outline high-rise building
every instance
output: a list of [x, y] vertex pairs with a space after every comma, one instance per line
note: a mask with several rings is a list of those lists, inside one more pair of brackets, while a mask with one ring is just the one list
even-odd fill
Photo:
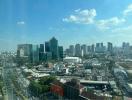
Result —
[[47, 41], [45, 43], [45, 52], [50, 52], [50, 43], [51, 42]]
[[57, 60], [58, 60], [58, 41], [54, 36], [50, 41], [50, 50], [52, 53], [52, 59]]
[[44, 52], [44, 44], [40, 44], [39, 51], [40, 52]]
[[75, 47], [75, 56], [80, 57], [81, 55], [81, 48], [80, 44], [76, 44]]
[[113, 49], [113, 44], [110, 42], [108, 42], [107, 45], [107, 51], [112, 53]]
[[70, 45], [69, 48], [69, 56], [74, 56], [75, 55], [74, 50], [75, 52], [74, 47], [74, 45]]
[[59, 58], [61, 60], [63, 60], [63, 46], [59, 46], [58, 48]]
[[122, 44], [122, 48], [125, 49], [130, 47], [129, 43], [127, 42], [123, 42]]
[[39, 51], [39, 61], [41, 61], [41, 63], [44, 59], [44, 44], [40, 44]]
[[68, 47], [67, 50], [66, 48], [64, 54], [65, 52], [65, 56], [70, 56], [70, 51]]
[[130, 49], [130, 44], [127, 42], [123, 42], [122, 44], [123, 54], [128, 55], [130, 55], [131, 50]]
[[81, 46], [82, 56], [86, 55], [87, 53], [87, 46], [85, 44]]
[[103, 43], [100, 43], [100, 47], [103, 48]]
[[89, 46], [91, 45], [87, 46], [87, 53], [90, 53], [91, 51], [91, 46]]
[[106, 48], [103, 44], [104, 43], [96, 43], [95, 52], [98, 53], [104, 53]]
[[25, 52], [23, 48], [22, 47], [19, 51], [19, 57], [24, 57], [25, 54], [23, 53]]
[[39, 49], [38, 45], [33, 45], [32, 50], [33, 59], [33, 63], [38, 63], [39, 61]]
[[96, 53], [100, 52], [100, 43], [96, 43], [96, 48], [95, 49]]
[[95, 47], [93, 43], [91, 46], [91, 52], [94, 53], [95, 51]]
[[96, 48], [95, 49], [96, 53], [104, 53], [106, 48], [103, 44], [104, 43], [96, 43]]
[[19, 44], [17, 47], [17, 56], [19, 57], [23, 57], [27, 59], [28, 59], [28, 61], [32, 62], [32, 44]]
[[87, 46], [87, 53], [94, 53], [95, 52], [95, 48], [94, 44]]
[[52, 53], [50, 52], [45, 52], [44, 55], [44, 60], [47, 61], [52, 60]]

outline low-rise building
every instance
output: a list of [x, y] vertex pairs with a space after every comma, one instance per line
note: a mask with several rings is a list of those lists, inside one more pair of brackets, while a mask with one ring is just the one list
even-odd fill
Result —
[[64, 60], [64, 62], [71, 63], [81, 63], [82, 62], [81, 58], [77, 57], [65, 57]]

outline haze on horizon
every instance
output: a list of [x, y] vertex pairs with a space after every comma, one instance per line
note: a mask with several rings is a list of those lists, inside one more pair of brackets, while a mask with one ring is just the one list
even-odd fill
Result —
[[66, 47], [71, 44], [81, 43], [82, 44], [90, 44], [98, 42], [111, 42], [115, 45], [121, 45], [123, 41], [130, 42], [132, 45], [132, 19], [131, 21], [132, 13], [132, 1], [130, 0], [126, 0], [122, 1], [118, 0], [66, 0], [12, 0], [0, 0], [0, 51], [3, 50], [12, 50], [16, 49], [17, 44], [23, 43], [27, 43], [38, 44], [43, 43], [48, 40], [54, 36], [59, 40], [59, 44], [64, 46], [65, 47]]

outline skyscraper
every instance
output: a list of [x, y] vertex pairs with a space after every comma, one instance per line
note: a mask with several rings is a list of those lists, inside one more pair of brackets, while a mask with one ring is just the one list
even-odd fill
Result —
[[40, 52], [44, 52], [44, 44], [40, 44], [39, 51]]
[[87, 46], [85, 44], [81, 46], [82, 56], [86, 55], [87, 53]]
[[63, 60], [63, 46], [59, 46], [58, 49], [59, 56], [59, 60]]
[[96, 48], [95, 49], [96, 53], [100, 52], [100, 43], [96, 43]]
[[95, 49], [96, 53], [104, 53], [106, 48], [105, 47], [103, 44], [104, 43], [96, 43], [96, 48]]
[[112, 53], [113, 49], [113, 44], [110, 42], [108, 42], [107, 45], [107, 51], [111, 53]]
[[32, 50], [33, 59], [33, 63], [38, 63], [39, 61], [39, 49], [38, 45], [33, 45]]
[[52, 59], [57, 60], [58, 60], [58, 41], [54, 36], [50, 41], [50, 50], [52, 53]]
[[50, 43], [51, 42], [47, 41], [45, 43], [45, 52], [50, 52]]
[[91, 45], [87, 46], [87, 53], [90, 53], [91, 51], [91, 46], [89, 46]]
[[44, 44], [40, 44], [39, 51], [39, 61], [41, 61], [41, 63], [44, 59]]
[[87, 46], [87, 53], [94, 53], [95, 52], [95, 48], [94, 44]]
[[125, 55], [129, 55], [130, 51], [131, 51], [130, 48], [130, 44], [127, 42], [123, 42], [122, 45], [123, 52]]
[[70, 56], [70, 51], [68, 47], [66, 50], [65, 48], [64, 55], [66, 56]]
[[23, 57], [27, 58], [31, 63], [32, 61], [32, 44], [19, 44], [17, 47], [17, 56], [19, 57]]
[[130, 47], [129, 43], [127, 42], [123, 42], [122, 44], [122, 48], [125, 49]]
[[74, 45], [70, 45], [69, 48], [69, 56], [74, 56], [75, 52], [74, 54], [75, 49], [74, 51]]
[[95, 51], [95, 47], [93, 43], [91, 46], [91, 52], [94, 53]]
[[80, 57], [81, 55], [81, 48], [80, 44], [76, 44], [75, 47], [75, 56]]

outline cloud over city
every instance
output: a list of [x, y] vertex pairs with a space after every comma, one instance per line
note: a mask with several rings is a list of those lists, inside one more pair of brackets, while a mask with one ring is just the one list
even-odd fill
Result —
[[96, 10], [94, 9], [88, 9], [80, 10], [82, 9], [78, 9], [73, 11], [75, 12], [69, 16], [65, 18], [63, 18], [63, 21], [66, 22], [70, 22], [84, 24], [90, 24], [94, 23], [94, 19], [96, 15]]
[[117, 27], [121, 25], [127, 21], [124, 16], [126, 16], [132, 14], [132, 4], [130, 4], [121, 12], [124, 13], [119, 16], [115, 16], [108, 18], [103, 19], [99, 18], [100, 19], [95, 18], [97, 17], [97, 12], [95, 8], [91, 9], [78, 9], [74, 10], [74, 12], [70, 15], [69, 16], [62, 19], [64, 23], [65, 22], [77, 24], [84, 24], [88, 25], [86, 24], [91, 24], [95, 25], [98, 29], [104, 30], [111, 29], [111, 28], [116, 26]]

